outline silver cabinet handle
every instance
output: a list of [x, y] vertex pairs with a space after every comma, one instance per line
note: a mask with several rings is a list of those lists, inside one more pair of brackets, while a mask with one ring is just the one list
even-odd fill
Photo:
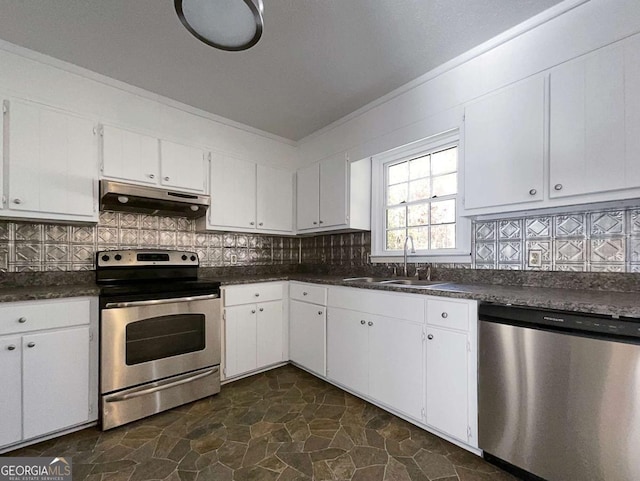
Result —
[[430, 340], [431, 340], [435, 337], [431, 334], [430, 334], [426, 337]]
[[22, 200], [19, 198], [14, 198], [13, 201], [13, 203], [18, 205], [21, 204], [22, 204]]
[[259, 308], [259, 311], [262, 312], [264, 311], [264, 308]]
[[254, 309], [250, 311], [252, 312], [250, 313], [255, 314], [256, 312], [256, 310]]
[[323, 224], [324, 222], [321, 220], [320, 219], [319, 224]]
[[36, 343], [35, 345], [35, 342], [29, 342], [27, 345], [27, 347], [31, 348], [35, 347]]
[[307, 296], [309, 294], [307, 292], [303, 292], [303, 296]]
[[441, 315], [441, 317], [446, 319], [448, 317], [448, 313], [447, 312], [443, 312]]
[[562, 190], [563, 186], [562, 184], [556, 184], [554, 187], [555, 190], [558, 191]]
[[26, 317], [20, 317], [18, 320], [19, 323], [26, 323], [27, 319]]
[[257, 225], [262, 226], [263, 226], [263, 223], [261, 222]]
[[318, 311], [318, 315], [322, 315], [323, 313], [323, 311]]
[[7, 350], [12, 351], [16, 349], [16, 346], [14, 345], [9, 345], [8, 347], [7, 345]]
[[155, 175], [153, 174], [148, 174], [148, 178], [153, 179], [155, 178]]
[[368, 324], [368, 326], [373, 326], [374, 323], [371, 321], [369, 321]]
[[535, 196], [537, 194], [537, 190], [535, 189], [531, 189], [529, 192], [529, 193], [531, 196]]
[[363, 325], [365, 325], [366, 321], [365, 320], [361, 320], [360, 323]]
[[165, 176], [164, 179], [164, 181], [169, 181], [170, 179], [170, 177], [169, 176]]
[[317, 225], [319, 223], [317, 221], [313, 221], [313, 225]]
[[255, 225], [255, 222], [251, 221], [250, 224], [251, 226]]
[[255, 297], [259, 297], [261, 295], [259, 293], [255, 293]]

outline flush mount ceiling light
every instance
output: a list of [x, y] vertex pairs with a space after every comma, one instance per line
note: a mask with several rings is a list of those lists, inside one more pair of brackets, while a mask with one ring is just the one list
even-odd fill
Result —
[[230, 51], [238, 51], [245, 50], [253, 46], [260, 40], [263, 29], [263, 5], [262, 0], [175, 0], [175, 9], [180, 19], [189, 32], [206, 44], [219, 49]]

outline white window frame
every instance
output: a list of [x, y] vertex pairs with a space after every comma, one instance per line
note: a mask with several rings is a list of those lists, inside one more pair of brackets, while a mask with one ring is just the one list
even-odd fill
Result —
[[444, 249], [430, 249], [416, 250], [415, 254], [408, 253], [408, 262], [471, 263], [471, 220], [461, 215], [463, 211], [463, 193], [462, 189], [464, 185], [463, 164], [463, 152], [460, 131], [455, 129], [392, 150], [372, 157], [372, 194], [371, 225], [372, 247], [371, 261], [375, 263], [396, 262], [404, 256], [403, 250], [397, 251], [386, 250], [386, 237], [385, 166], [390, 163], [396, 163], [408, 160], [437, 151], [456, 146], [458, 147], [458, 163], [457, 167], [458, 187], [456, 197], [456, 247]]

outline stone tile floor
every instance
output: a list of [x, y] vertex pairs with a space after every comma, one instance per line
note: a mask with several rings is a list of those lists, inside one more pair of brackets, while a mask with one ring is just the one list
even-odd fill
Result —
[[460, 448], [416, 427], [297, 368], [290, 365], [225, 385], [220, 394], [107, 432], [101, 432], [95, 427], [5, 454], [11, 456], [69, 456], [73, 458], [74, 481], [132, 481], [155, 480], [182, 481], [277, 481], [307, 480], [396, 481], [515, 481], [513, 477]]

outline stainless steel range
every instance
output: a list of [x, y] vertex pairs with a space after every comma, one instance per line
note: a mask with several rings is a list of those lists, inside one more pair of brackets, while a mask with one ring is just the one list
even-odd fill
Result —
[[220, 283], [197, 279], [199, 261], [197, 255], [191, 252], [154, 250], [98, 251], [96, 275], [100, 287], [100, 397], [102, 430], [105, 430], [220, 392], [221, 324]]

